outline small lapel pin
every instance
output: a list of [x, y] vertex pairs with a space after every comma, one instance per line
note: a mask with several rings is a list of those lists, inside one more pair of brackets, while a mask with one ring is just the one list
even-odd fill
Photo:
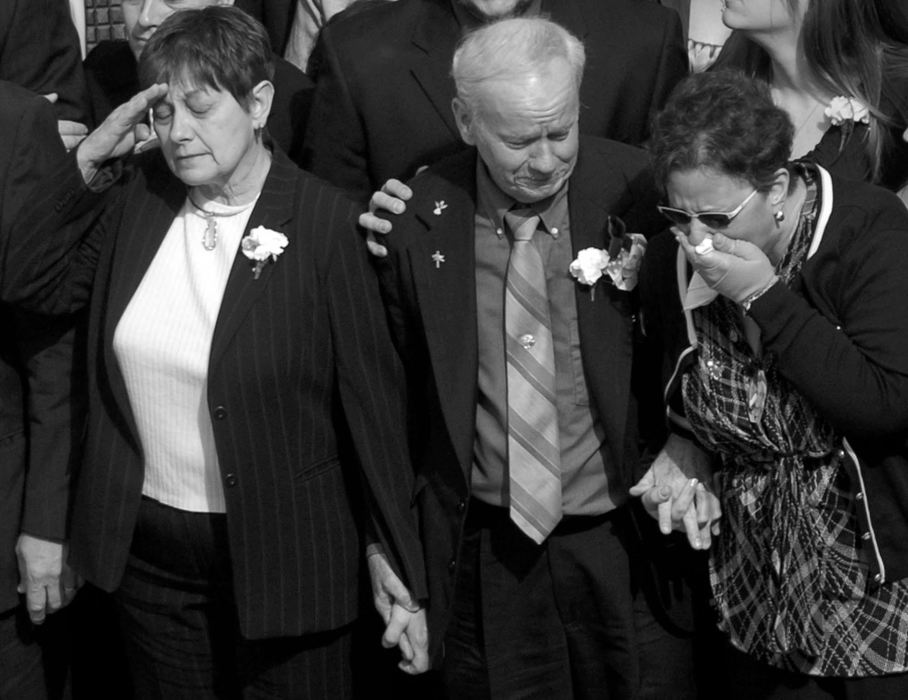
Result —
[[435, 208], [433, 212], [436, 216], [440, 216], [443, 210], [447, 208], [447, 205], [444, 200], [435, 202]]
[[435, 264], [436, 269], [439, 269], [441, 264], [445, 262], [445, 256], [439, 252], [441, 251], [436, 250], [431, 257]]

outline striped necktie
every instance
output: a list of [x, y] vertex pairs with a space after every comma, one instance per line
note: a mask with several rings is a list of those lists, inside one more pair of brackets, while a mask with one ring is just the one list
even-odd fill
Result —
[[532, 240], [540, 220], [530, 209], [511, 210], [504, 216], [514, 238], [508, 265], [505, 304], [506, 355], [507, 359], [509, 504], [510, 517], [523, 532], [538, 544], [542, 543], [561, 518], [561, 475], [556, 396], [554, 350], [544, 269], [542, 259]]

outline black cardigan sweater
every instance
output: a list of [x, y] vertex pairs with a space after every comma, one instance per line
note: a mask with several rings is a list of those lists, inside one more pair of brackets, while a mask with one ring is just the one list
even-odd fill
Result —
[[[775, 355], [778, 369], [844, 437], [840, 451], [849, 472], [862, 540], [867, 544], [872, 580], [879, 584], [908, 577], [908, 210], [894, 194], [869, 184], [833, 179], [819, 167], [819, 213], [808, 258], [790, 288], [778, 283], [751, 305], [750, 315], [761, 328], [764, 351]], [[687, 421], [672, 407], [680, 404], [680, 377], [696, 356], [696, 341], [689, 316], [682, 311], [680, 299], [687, 287], [689, 267], [671, 234], [663, 234], [651, 240], [641, 275], [643, 326], [647, 338], [663, 348], [663, 376], [670, 428], [684, 434]]]

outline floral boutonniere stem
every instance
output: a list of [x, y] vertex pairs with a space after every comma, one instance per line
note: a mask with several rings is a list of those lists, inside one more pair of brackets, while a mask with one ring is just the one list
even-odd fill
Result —
[[591, 300], [595, 300], [595, 285], [604, 275], [618, 290], [631, 291], [637, 286], [638, 274], [646, 248], [646, 238], [640, 233], [625, 233], [624, 223], [617, 217], [609, 217], [608, 228], [610, 241], [608, 249], [586, 248], [579, 251], [577, 257], [570, 265], [569, 272], [578, 282], [591, 288]]
[[245, 257], [253, 263], [253, 271], [254, 279], [258, 279], [266, 263], [276, 261], [288, 244], [288, 239], [284, 234], [259, 225], [241, 240], [241, 249]]

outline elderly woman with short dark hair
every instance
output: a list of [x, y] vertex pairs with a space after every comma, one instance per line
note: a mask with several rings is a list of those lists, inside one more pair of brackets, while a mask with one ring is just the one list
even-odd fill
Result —
[[[351, 625], [358, 615], [363, 515], [367, 510], [383, 551], [375, 555], [424, 598], [421, 550], [409, 506], [413, 481], [404, 434], [403, 382], [365, 250], [355, 227], [357, 207], [265, 145], [262, 134], [273, 94], [268, 40], [261, 26], [238, 9], [217, 6], [174, 14], [159, 27], [142, 54], [140, 72], [147, 89], [112, 114], [75, 152], [79, 168], [67, 161], [12, 236], [3, 281], [23, 302], [51, 314], [89, 306], [88, 355], [91, 398], [85, 460], [77, 483], [71, 537], [72, 564], [87, 580], [115, 594], [139, 697], [231, 697], [253, 693], [279, 697], [348, 697], [351, 693]], [[150, 106], [161, 149], [134, 158], [111, 189], [111, 159], [133, 150], [133, 128]], [[397, 591], [395, 601], [410, 608], [405, 592]], [[406, 620], [418, 612], [388, 610]]]
[[662, 501], [663, 525], [683, 524], [695, 546], [709, 547], [712, 496], [705, 487], [704, 451], [713, 457], [723, 524], [711, 550], [711, 581], [722, 629], [752, 661], [751, 668], [732, 676], [739, 697], [780, 697], [797, 686], [810, 697], [904, 697], [908, 692], [908, 647], [904, 642], [904, 612], [908, 606], [908, 324], [908, 213], [893, 194], [868, 184], [839, 181], [811, 162], [788, 162], [793, 129], [786, 114], [773, 105], [768, 88], [737, 73], [720, 72], [694, 76], [680, 86], [655, 122], [651, 148], [667, 202], [660, 209], [673, 224], [673, 234], [651, 242], [641, 283], [645, 330], [669, 349], [665, 366], [672, 438], [635, 492], [654, 502]]

